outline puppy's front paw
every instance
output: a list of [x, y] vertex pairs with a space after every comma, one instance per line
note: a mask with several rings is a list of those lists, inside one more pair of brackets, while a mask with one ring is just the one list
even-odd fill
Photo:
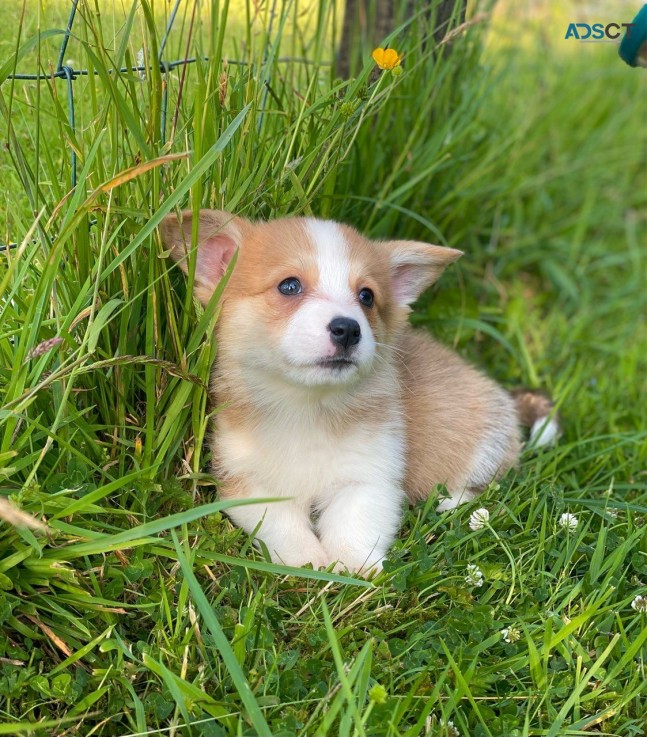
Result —
[[347, 572], [359, 575], [365, 578], [370, 579], [378, 575], [383, 570], [383, 565], [384, 557], [366, 556], [360, 560], [360, 558], [355, 556], [347, 556], [349, 557], [337, 560], [332, 572]]
[[323, 549], [319, 550], [315, 548], [309, 550], [300, 550], [282, 551], [280, 555], [278, 552], [271, 553], [273, 562], [293, 567], [303, 567], [311, 563], [313, 569], [316, 570], [329, 566], [331, 562], [330, 558]]

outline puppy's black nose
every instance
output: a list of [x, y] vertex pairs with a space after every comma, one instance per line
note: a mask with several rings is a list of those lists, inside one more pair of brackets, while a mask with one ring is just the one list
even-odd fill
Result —
[[329, 323], [328, 328], [331, 334], [331, 338], [332, 342], [337, 344], [345, 350], [359, 343], [361, 336], [361, 331], [359, 323], [354, 319], [343, 317], [336, 317]]

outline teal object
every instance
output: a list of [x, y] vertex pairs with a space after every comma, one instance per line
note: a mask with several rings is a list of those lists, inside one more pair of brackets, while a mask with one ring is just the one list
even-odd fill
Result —
[[634, 67], [638, 66], [638, 53], [641, 47], [647, 40], [647, 4], [645, 4], [632, 21], [632, 26], [625, 34], [621, 42], [619, 49], [619, 55], [630, 66]]

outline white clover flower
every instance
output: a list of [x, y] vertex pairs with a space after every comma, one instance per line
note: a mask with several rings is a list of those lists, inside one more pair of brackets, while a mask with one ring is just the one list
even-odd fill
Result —
[[521, 633], [517, 627], [511, 626], [512, 627], [502, 629], [501, 634], [503, 638], [506, 643], [513, 643], [517, 641], [521, 638]]
[[482, 529], [487, 525], [489, 521], [490, 515], [488, 510], [484, 508], [479, 508], [472, 513], [470, 517], [469, 524], [470, 529], [476, 531]]
[[647, 613], [647, 597], [642, 596], [638, 594], [631, 603], [633, 609], [639, 612]]
[[568, 531], [575, 531], [578, 525], [578, 519], [576, 515], [569, 513], [565, 513], [560, 516], [559, 523], [560, 527]]
[[[461, 737], [459, 730], [451, 720], [445, 721], [439, 719], [440, 727], [444, 728], [448, 736], [449, 737]], [[432, 735], [432, 730], [436, 722], [436, 718], [432, 715], [428, 715], [425, 720], [424, 734], [429, 737], [433, 737], [437, 734], [436, 730]]]
[[467, 566], [467, 574], [465, 577], [465, 581], [468, 586], [479, 587], [483, 586], [483, 573], [477, 565], [471, 564]]

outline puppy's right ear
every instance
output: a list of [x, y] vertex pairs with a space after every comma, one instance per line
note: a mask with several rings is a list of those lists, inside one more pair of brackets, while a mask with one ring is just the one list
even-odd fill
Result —
[[[236, 250], [241, 245], [244, 221], [228, 212], [207, 209], [199, 211], [198, 235], [194, 289], [195, 295], [203, 304], [207, 304], [221, 278], [224, 274]], [[159, 227], [164, 247], [170, 251], [170, 255], [180, 266], [184, 272], [188, 272], [188, 258], [191, 247], [193, 216], [192, 210], [186, 210], [181, 213], [181, 221], [176, 214], [170, 214], [163, 219]]]

